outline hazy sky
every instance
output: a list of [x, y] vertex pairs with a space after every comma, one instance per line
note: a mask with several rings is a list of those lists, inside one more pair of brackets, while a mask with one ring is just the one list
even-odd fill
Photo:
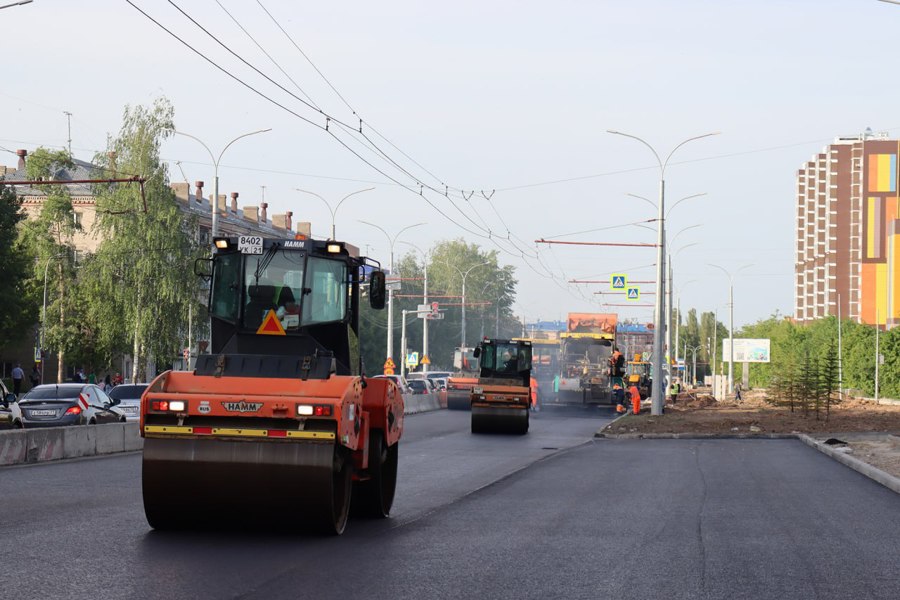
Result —
[[[655, 249], [534, 245], [534, 239], [595, 230], [558, 239], [632, 243], [655, 243], [656, 208], [625, 193], [657, 199], [660, 171], [651, 152], [636, 141], [606, 133], [610, 128], [645, 138], [664, 158], [680, 141], [715, 130], [722, 134], [686, 144], [673, 157], [666, 172], [669, 237], [682, 309], [717, 310], [727, 324], [728, 278], [709, 263], [734, 271], [749, 264], [735, 279], [735, 323], [739, 325], [793, 310], [794, 196], [796, 169], [836, 136], [858, 134], [866, 128], [899, 134], [896, 34], [900, 27], [900, 7], [872, 0], [646, 1], [312, 2], [273, 0], [177, 0], [176, 4], [234, 51], [298, 97], [321, 109], [320, 113], [252, 71], [163, 0], [131, 1], [228, 71], [313, 124], [261, 98], [189, 50], [123, 0], [38, 0], [0, 11], [3, 82], [0, 86], [0, 148], [66, 145], [66, 111], [70, 111], [74, 156], [88, 161], [119, 128], [123, 108], [165, 96], [175, 107], [177, 128], [202, 139], [217, 155], [230, 140], [245, 132], [270, 127], [273, 131], [235, 142], [221, 158], [220, 193], [240, 192], [240, 204], [259, 204], [263, 185], [270, 214], [292, 209], [295, 221], [312, 220], [314, 236], [328, 236], [332, 216], [320, 200], [293, 190], [303, 187], [336, 202], [348, 193], [375, 185], [375, 190], [349, 198], [337, 213], [337, 234], [387, 263], [389, 248], [384, 234], [358, 221], [374, 221], [391, 232], [424, 221], [400, 237], [422, 247], [457, 236], [501, 252], [500, 261], [516, 266], [520, 284], [517, 311], [529, 320], [561, 318], [568, 311], [604, 310], [650, 322], [653, 308], [600, 306], [594, 302], [625, 303], [621, 296], [594, 295], [609, 285], [569, 285], [572, 278], [608, 279], [610, 272], [626, 272], [632, 280], [654, 280]], [[163, 145], [172, 181], [203, 179], [212, 191], [213, 170], [207, 152], [193, 140], [176, 137]], [[364, 133], [408, 175], [354, 138], [322, 114], [355, 126], [362, 116]], [[284, 75], [225, 12], [223, 6], [289, 76]], [[15, 155], [0, 151], [0, 163], [15, 164]], [[678, 199], [699, 192], [707, 195], [674, 206]], [[448, 192], [419, 191], [418, 181]], [[277, 19], [292, 41], [271, 21], [264, 8]], [[344, 100], [316, 72], [318, 68]]]

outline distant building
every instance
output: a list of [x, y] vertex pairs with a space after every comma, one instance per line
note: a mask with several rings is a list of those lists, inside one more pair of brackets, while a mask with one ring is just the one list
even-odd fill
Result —
[[802, 323], [837, 314], [860, 323], [890, 326], [897, 324], [900, 317], [897, 296], [900, 280], [895, 266], [899, 257], [900, 217], [898, 210], [898, 157], [900, 142], [869, 130], [859, 136], [838, 138], [800, 168], [797, 175], [796, 210], [795, 320]]

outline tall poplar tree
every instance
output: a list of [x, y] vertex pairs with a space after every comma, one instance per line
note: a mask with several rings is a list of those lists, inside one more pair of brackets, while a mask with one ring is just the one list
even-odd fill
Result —
[[[77, 312], [80, 306], [72, 292], [76, 282], [73, 235], [82, 228], [76, 221], [69, 189], [64, 185], [50, 185], [42, 187], [42, 191], [46, 194], [39, 214], [36, 219], [29, 220], [22, 226], [21, 239], [34, 258], [33, 284], [47, 290], [48, 301], [46, 313], [43, 317], [44, 345], [55, 350], [58, 358], [57, 371], [57, 382], [64, 382], [66, 355], [79, 344]], [[75, 168], [70, 155], [64, 151], [52, 151], [39, 147], [31, 154], [26, 165], [26, 176], [31, 180], [42, 179], [46, 180], [55, 179], [61, 170]]]
[[128, 343], [133, 360], [131, 377], [134, 382], [146, 379], [144, 368], [149, 360], [166, 364], [171, 363], [185, 343], [190, 310], [195, 324], [200, 321], [197, 309], [200, 282], [192, 270], [194, 259], [200, 256], [196, 220], [178, 207], [178, 202], [169, 185], [167, 168], [160, 158], [160, 143], [174, 131], [172, 104], [160, 98], [150, 107], [126, 107], [119, 136], [109, 139], [107, 152], [96, 156], [95, 162], [102, 170], [102, 177], [138, 175], [146, 179], [143, 200], [138, 184], [114, 184], [98, 186], [95, 192], [98, 215], [97, 227], [104, 240], [91, 262], [90, 275], [96, 291], [90, 309], [92, 316], [103, 321], [101, 337], [104, 343], [112, 345]]

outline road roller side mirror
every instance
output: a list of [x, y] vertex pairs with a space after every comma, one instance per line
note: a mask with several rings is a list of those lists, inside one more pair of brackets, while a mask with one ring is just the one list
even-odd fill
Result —
[[482, 347], [478, 346], [473, 350], [473, 357], [476, 358], [476, 359], [480, 357], [481, 353], [481, 348]]
[[197, 258], [194, 263], [194, 274], [208, 281], [212, 278], [213, 264], [213, 259], [209, 258]]
[[369, 275], [370, 283], [369, 295], [370, 305], [373, 309], [380, 310], [385, 307], [386, 286], [385, 275], [383, 271], [374, 271]]

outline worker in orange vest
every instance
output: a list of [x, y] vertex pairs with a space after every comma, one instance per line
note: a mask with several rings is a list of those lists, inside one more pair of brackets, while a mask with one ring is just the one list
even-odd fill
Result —
[[636, 415], [640, 413], [641, 403], [641, 397], [640, 392], [636, 384], [633, 382], [629, 388], [629, 392], [631, 397], [632, 407], [632, 412]]
[[531, 411], [539, 411], [538, 402], [538, 384], [535, 378], [531, 376], [529, 385], [530, 389], [531, 403]]

